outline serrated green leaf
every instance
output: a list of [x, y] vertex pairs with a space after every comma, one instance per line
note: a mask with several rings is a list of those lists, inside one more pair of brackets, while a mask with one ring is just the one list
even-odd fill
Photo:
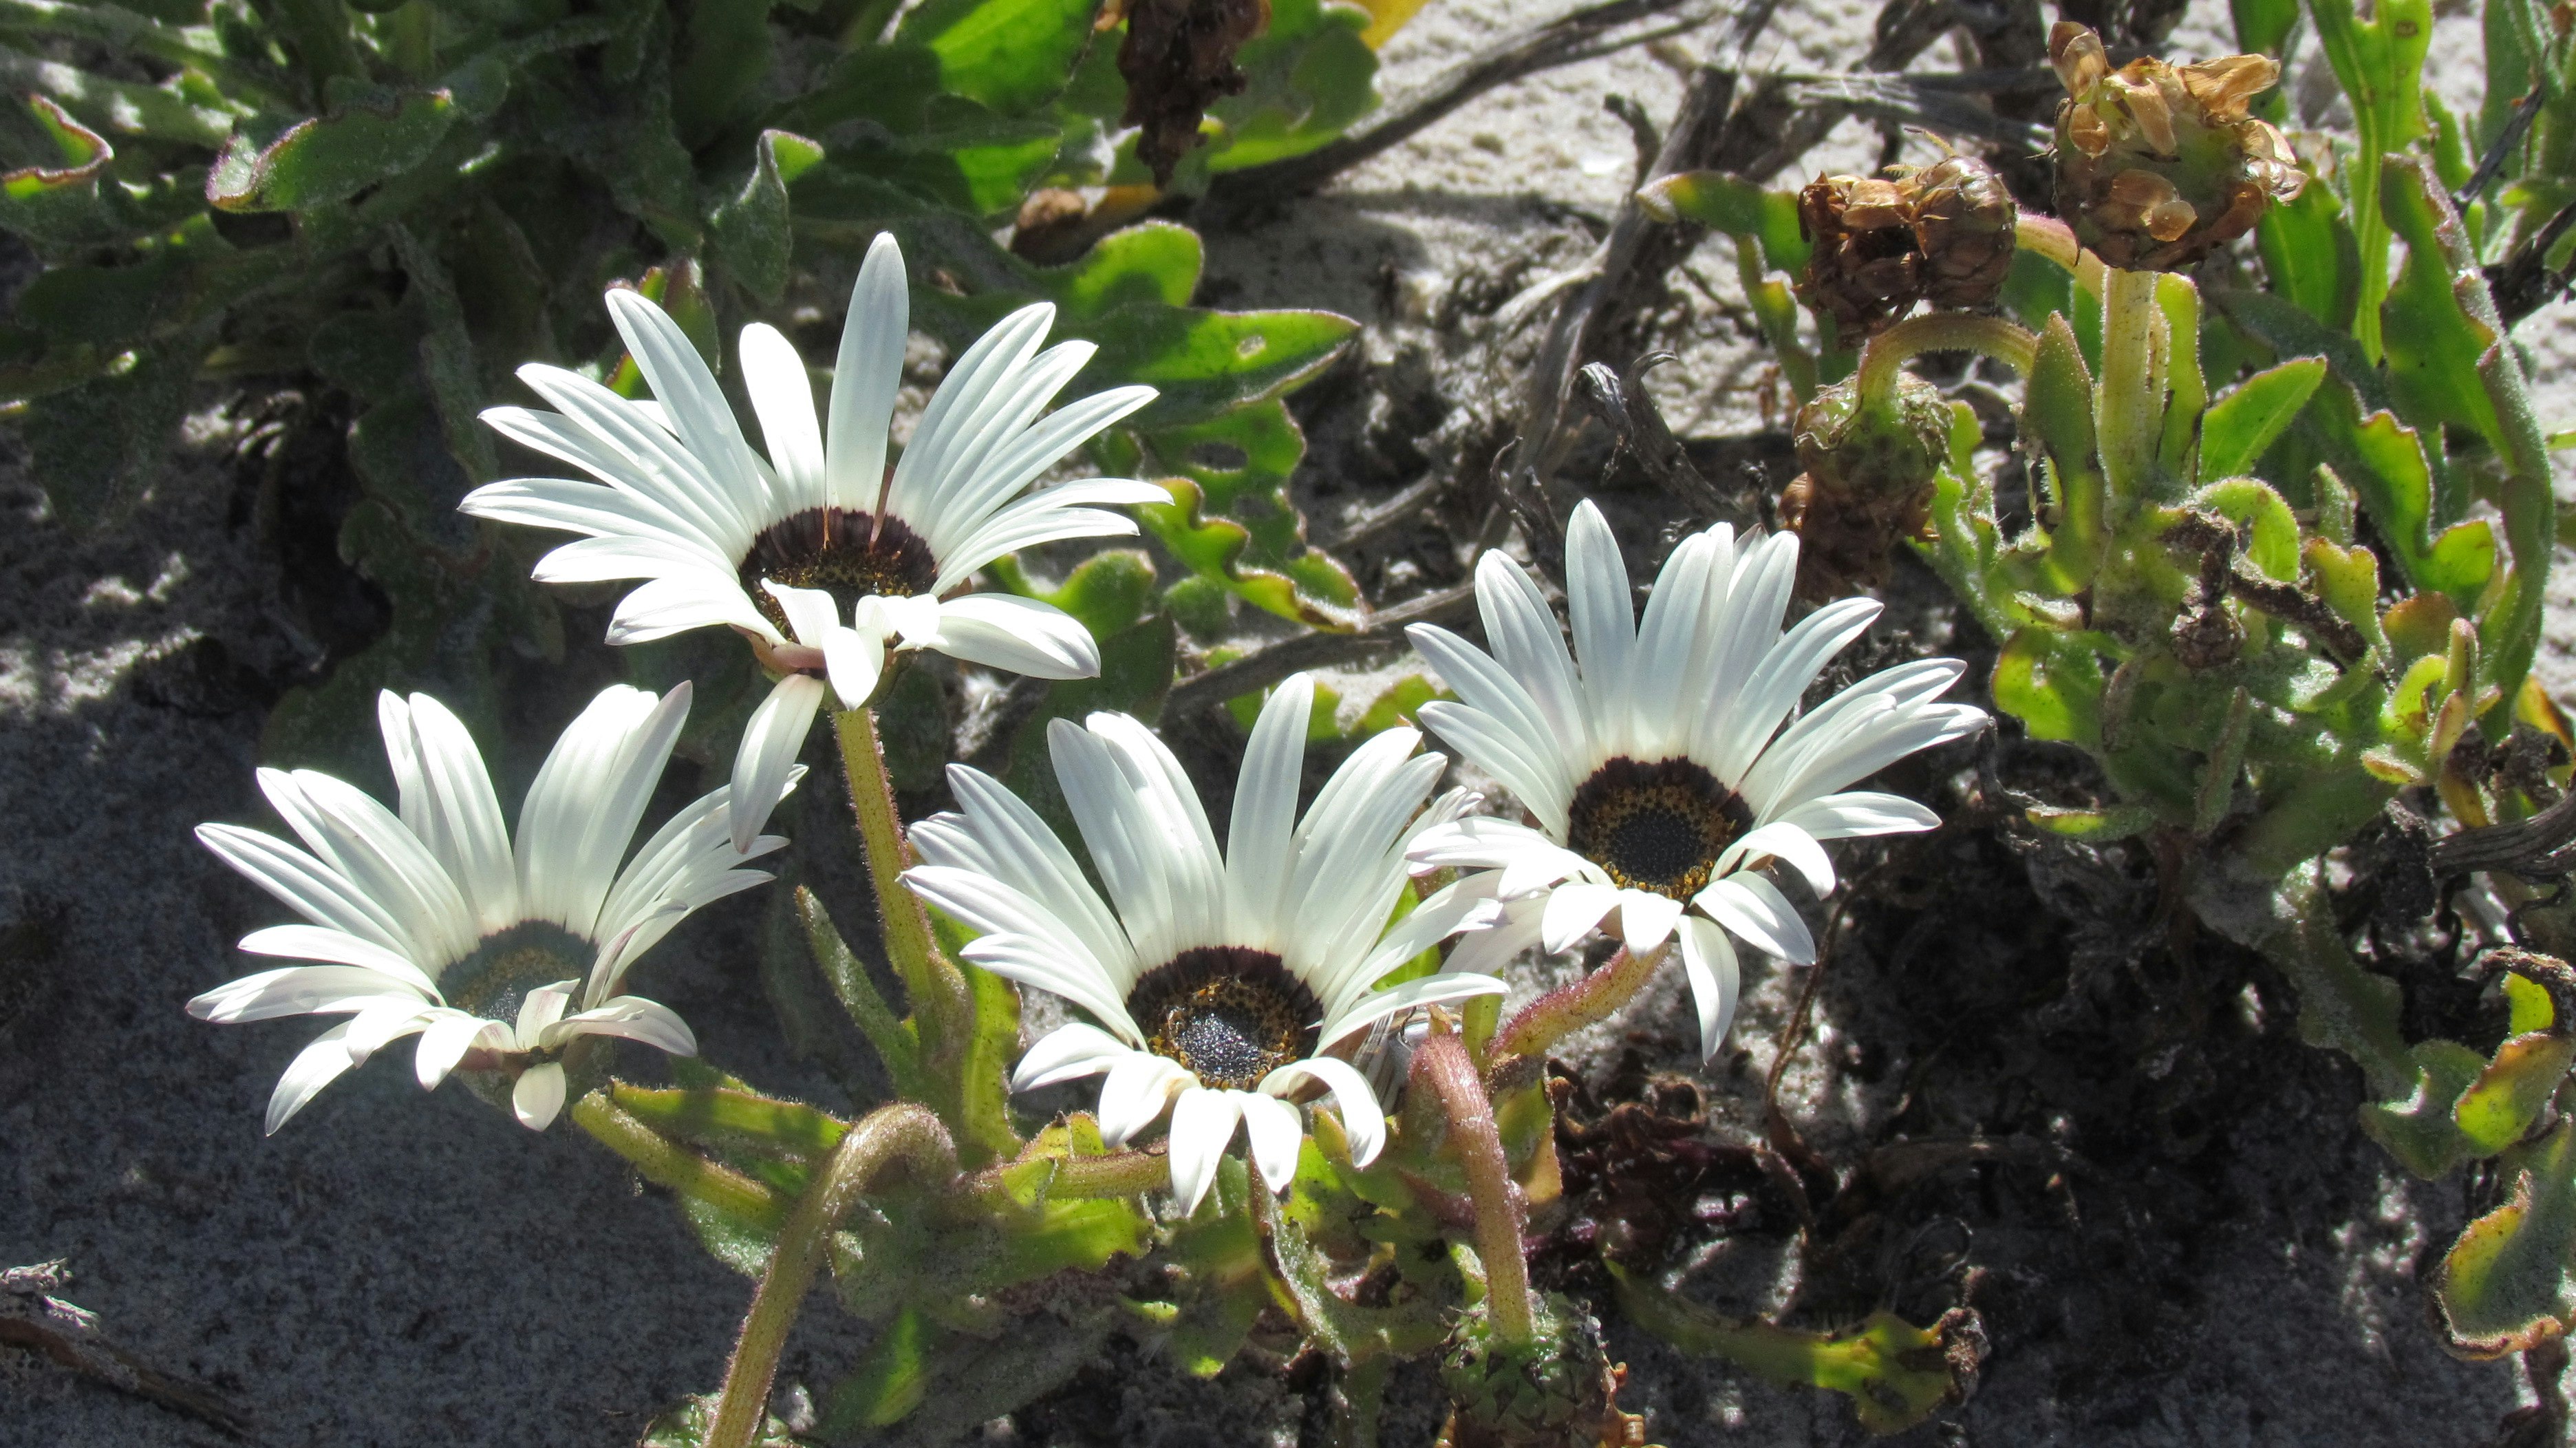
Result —
[[199, 104], [173, 86], [153, 86], [117, 81], [73, 66], [0, 47], [0, 86], [15, 94], [48, 96], [92, 129], [213, 149], [225, 145], [233, 130], [235, 117], [227, 109]]
[[324, 116], [294, 121], [278, 131], [246, 130], [233, 136], [216, 160], [207, 180], [207, 200], [219, 209], [236, 212], [299, 211], [348, 200], [359, 192], [411, 170], [429, 156], [457, 119], [454, 98], [447, 89], [396, 92], [374, 87], [345, 86], [335, 90], [333, 108]]
[[1012, 1124], [1009, 1109], [1009, 1073], [1020, 1051], [1020, 1002], [1018, 992], [1004, 979], [971, 963], [960, 961], [957, 966], [967, 981], [971, 1018], [966, 1050], [961, 1064], [960, 1119], [955, 1128], [960, 1163], [971, 1169], [997, 1159], [1008, 1159], [1019, 1152], [1022, 1142]]
[[2288, 360], [2252, 376], [2217, 399], [2203, 418], [2199, 474], [2204, 482], [2251, 472], [2256, 461], [2285, 432], [2326, 374], [2327, 364], [2321, 356]]
[[2506, 446], [2497, 412], [2480, 380], [2479, 362], [2495, 339], [2487, 327], [2470, 316], [2455, 293], [2450, 251], [2436, 231], [2457, 221], [2426, 191], [2433, 178], [2412, 159], [2392, 156], [2384, 169], [2382, 203], [2387, 223], [2407, 245], [2408, 256], [2383, 305], [2386, 373], [2401, 417], [2419, 430], [2440, 425], [2472, 430], [2500, 452]]
[[1849, 1396], [1857, 1420], [1872, 1433], [1891, 1434], [1918, 1424], [1960, 1393], [1938, 1330], [1918, 1328], [1889, 1312], [1877, 1312], [1853, 1329], [1834, 1334], [1785, 1327], [1759, 1320], [1729, 1321], [1605, 1260], [1622, 1310], [1631, 1322], [1685, 1352], [1730, 1361], [1774, 1382], [1823, 1388]]

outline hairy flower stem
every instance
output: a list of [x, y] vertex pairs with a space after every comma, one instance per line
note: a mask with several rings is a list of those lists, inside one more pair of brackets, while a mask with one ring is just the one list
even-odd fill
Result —
[[1890, 407], [1902, 364], [1920, 353], [1936, 351], [1971, 351], [1993, 358], [2027, 375], [2036, 357], [2037, 340], [2029, 331], [2001, 318], [1969, 314], [1936, 312], [1917, 316], [1895, 324], [1871, 340], [1864, 349], [1855, 378], [1862, 409]]
[[1671, 947], [1667, 944], [1638, 956], [1623, 948], [1601, 967], [1578, 980], [1541, 995], [1515, 1014], [1495, 1039], [1487, 1055], [1498, 1071], [1514, 1057], [1541, 1058], [1554, 1044], [1577, 1031], [1608, 1018], [1624, 1006], [1651, 980]]
[[925, 1068], [935, 1079], [949, 1076], [971, 1030], [969, 988], [960, 970], [937, 948], [923, 904], [902, 884], [901, 875], [912, 862], [871, 710], [863, 708], [835, 711], [834, 728], [878, 906], [884, 944], [897, 975], [903, 980], [918, 1018]]
[[803, 1300], [820, 1267], [830, 1235], [844, 1215], [885, 1167], [899, 1162], [911, 1165], [919, 1176], [945, 1183], [957, 1174], [955, 1150], [946, 1130], [931, 1111], [913, 1103], [896, 1103], [881, 1108], [851, 1127], [788, 1215], [744, 1321], [704, 1444], [706, 1448], [751, 1448], [763, 1421], [779, 1355]]
[[591, 1091], [575, 1103], [571, 1113], [574, 1123], [629, 1162], [645, 1179], [689, 1197], [705, 1201], [732, 1216], [767, 1225], [780, 1221], [788, 1206], [768, 1186], [680, 1147], [613, 1101], [608, 1087]]
[[1476, 1244], [1487, 1279], [1487, 1313], [1496, 1335], [1509, 1345], [1534, 1343], [1537, 1329], [1524, 1252], [1524, 1200], [1510, 1170], [1490, 1102], [1461, 1037], [1437, 1024], [1414, 1056], [1412, 1071], [1415, 1088], [1435, 1092], [1445, 1116], [1448, 1138], [1463, 1167], [1474, 1212]]

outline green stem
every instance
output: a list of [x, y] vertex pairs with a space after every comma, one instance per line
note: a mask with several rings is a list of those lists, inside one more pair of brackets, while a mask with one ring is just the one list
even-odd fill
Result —
[[710, 1161], [677, 1145], [613, 1102], [606, 1087], [586, 1094], [573, 1106], [574, 1122], [636, 1168], [646, 1179], [682, 1195], [704, 1201], [728, 1215], [763, 1225], [775, 1224], [787, 1215], [787, 1204], [766, 1185]]
[[943, 1125], [926, 1107], [898, 1102], [880, 1109], [852, 1128], [788, 1215], [740, 1332], [711, 1425], [703, 1441], [705, 1448], [751, 1448], [762, 1425], [779, 1355], [802, 1302], [819, 1269], [830, 1235], [854, 1202], [884, 1168], [896, 1162], [907, 1162], [927, 1176], [954, 1178], [955, 1154]]
[[2101, 375], [2097, 388], [2098, 448], [2114, 498], [2142, 497], [2161, 434], [2162, 414], [2160, 391], [2155, 385], [2154, 330], [2163, 317], [2157, 303], [2157, 273], [2112, 269], [2107, 273]]
[[1651, 980], [1670, 948], [1669, 944], [1636, 957], [1623, 948], [1599, 969], [1574, 982], [1539, 996], [1511, 1018], [1486, 1054], [1497, 1070], [1515, 1056], [1537, 1058], [1566, 1036], [1608, 1018], [1625, 1005]]
[[1506, 1344], [1527, 1345], [1536, 1341], [1537, 1328], [1524, 1251], [1524, 1201], [1510, 1170], [1489, 1099], [1460, 1037], [1436, 1024], [1413, 1057], [1414, 1087], [1435, 1093], [1443, 1109], [1449, 1140], [1462, 1166], [1474, 1212], [1477, 1249], [1488, 1280], [1487, 1313], [1495, 1331]]
[[1065, 1158], [1048, 1187], [1048, 1197], [1061, 1200], [1134, 1197], [1169, 1187], [1169, 1160], [1165, 1154], [1130, 1151], [1095, 1157]]
[[900, 880], [912, 861], [871, 711], [865, 707], [835, 711], [835, 732], [878, 906], [883, 939], [890, 960], [911, 995], [926, 1069], [933, 1077], [948, 1077], [970, 1032], [970, 996], [964, 976], [937, 948], [924, 906]]
[[1936, 312], [1910, 318], [1887, 329], [1865, 345], [1854, 381], [1861, 408], [1884, 404], [1893, 392], [1902, 364], [1922, 352], [1971, 351], [2000, 361], [2027, 375], [2036, 356], [2037, 337], [2018, 325], [1998, 317]]

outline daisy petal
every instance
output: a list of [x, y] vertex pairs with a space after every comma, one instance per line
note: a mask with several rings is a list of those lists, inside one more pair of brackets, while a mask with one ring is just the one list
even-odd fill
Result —
[[1246, 1092], [1228, 1093], [1241, 1112], [1252, 1161], [1264, 1182], [1275, 1193], [1285, 1192], [1295, 1177], [1304, 1131], [1296, 1108], [1275, 1096]]
[[274, 1089], [266, 1113], [264, 1134], [273, 1135], [306, 1105], [319, 1091], [353, 1067], [345, 1043], [350, 1023], [342, 1023], [314, 1038], [289, 1065]]
[[1183, 1215], [1194, 1213], [1214, 1183], [1220, 1163], [1234, 1135], [1242, 1110], [1243, 1094], [1194, 1086], [1183, 1089], [1172, 1109], [1168, 1151], [1173, 1195]]
[[1714, 1057], [1735, 1012], [1739, 991], [1739, 975], [1735, 951], [1724, 930], [1705, 917], [1685, 916], [1679, 926], [1682, 960], [1701, 1029], [1704, 1062]]
[[824, 681], [798, 672], [781, 678], [748, 721], [737, 751], [727, 803], [730, 838], [736, 852], [748, 852], [762, 825], [784, 794], [826, 689]]
[[1106, 1031], [1086, 1023], [1073, 1022], [1051, 1031], [1028, 1049], [1015, 1068], [1010, 1086], [1014, 1092], [1027, 1091], [1105, 1072], [1117, 1061], [1135, 1053], [1134, 1049]]
[[564, 1069], [559, 1063], [545, 1062], [526, 1067], [513, 1087], [513, 1111], [520, 1124], [534, 1131], [544, 1131], [560, 1112], [566, 1096], [566, 1081]]
[[1816, 953], [1813, 938], [1803, 918], [1771, 882], [1758, 874], [1743, 873], [1715, 881], [1697, 897], [1695, 903], [1735, 935], [1767, 953], [1798, 964], [1812, 964]]
[[937, 637], [931, 646], [956, 659], [1030, 677], [1059, 680], [1097, 677], [1101, 667], [1097, 643], [1088, 629], [1050, 603], [1006, 594], [978, 592], [941, 603]]
[[1374, 1161], [1385, 1144], [1385, 1125], [1382, 1110], [1365, 1076], [1349, 1063], [1330, 1056], [1318, 1056], [1281, 1066], [1267, 1075], [1258, 1089], [1267, 1094], [1285, 1096], [1311, 1079], [1327, 1088], [1349, 1136], [1353, 1165], [1364, 1168]]
[[1663, 946], [1686, 907], [1682, 902], [1651, 891], [1630, 889], [1619, 891], [1620, 931], [1625, 947], [1635, 955]]

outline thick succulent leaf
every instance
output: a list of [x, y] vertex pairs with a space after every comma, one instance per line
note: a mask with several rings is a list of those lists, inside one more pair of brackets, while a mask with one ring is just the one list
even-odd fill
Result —
[[2359, 263], [2356, 239], [2344, 218], [2341, 203], [2327, 185], [2309, 185], [2293, 201], [2271, 205], [2257, 225], [2257, 241], [2267, 280], [2278, 297], [2339, 337], [2347, 333], [2359, 300]]
[[47, 96], [95, 130], [211, 149], [225, 145], [235, 125], [236, 108], [205, 103], [216, 98], [200, 87], [185, 87], [189, 73], [183, 72], [166, 85], [156, 86], [113, 80], [94, 72], [0, 47], [0, 85], [15, 94]]
[[2564, 1335], [2576, 1313], [2576, 1296], [2569, 1279], [2570, 1252], [2576, 1249], [2576, 1123], [2562, 1122], [2540, 1144], [2506, 1158], [2514, 1173], [2511, 1195], [2503, 1205], [2470, 1224], [2445, 1255], [2432, 1286], [2449, 1349], [2467, 1358], [2496, 1358]]
[[2000, 653], [1991, 685], [1996, 704], [2021, 721], [2033, 738], [2098, 745], [2100, 735], [2099, 711], [2103, 678], [2091, 648], [2072, 644], [2049, 630], [2030, 628], [2014, 633]]

